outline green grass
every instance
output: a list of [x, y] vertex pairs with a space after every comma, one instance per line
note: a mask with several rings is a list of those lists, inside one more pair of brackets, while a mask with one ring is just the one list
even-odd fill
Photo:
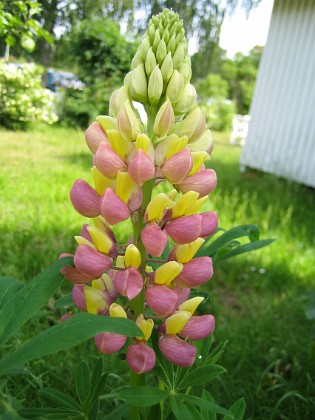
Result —
[[[243, 394], [247, 402], [246, 419], [311, 419], [315, 409], [315, 369], [313, 324], [305, 318], [303, 296], [315, 288], [315, 191], [304, 186], [255, 171], [239, 172], [240, 148], [228, 145], [225, 134], [215, 134], [216, 146], [209, 165], [217, 171], [219, 182], [206, 207], [218, 211], [220, 226], [227, 229], [241, 224], [252, 223], [260, 227], [263, 238], [271, 237], [277, 239], [270, 247], [216, 265], [214, 277], [206, 288], [211, 297], [202, 310], [212, 312], [216, 317], [216, 342], [229, 341], [220, 363], [229, 371], [220, 382], [213, 383], [211, 391], [221, 405], [227, 406]], [[74, 251], [73, 235], [78, 234], [84, 221], [72, 208], [69, 198], [69, 191], [75, 179], [81, 177], [90, 182], [91, 156], [86, 149], [83, 132], [58, 128], [40, 128], [29, 133], [0, 131], [0, 232], [1, 236], [0, 257], [0, 275], [10, 275], [27, 281], [56, 259], [61, 252]], [[28, 407], [37, 403], [36, 393], [39, 386], [55, 386], [70, 393], [73, 389], [73, 367], [85, 354], [89, 361], [96, 359], [93, 343], [87, 343], [69, 352], [47, 357], [30, 364], [33, 377], [27, 376], [9, 379], [7, 385], [9, 391], [21, 400], [27, 398]], [[60, 313], [54, 314], [48, 309], [47, 313], [33, 320], [29, 326], [21, 331], [9, 348], [14, 346], [57, 320]], [[112, 376], [110, 384], [119, 387], [121, 379]], [[126, 374], [123, 363], [118, 363], [118, 371], [122, 376]], [[111, 356], [108, 360], [109, 367], [117, 364]], [[127, 235], [121, 228], [117, 233], [119, 237]], [[69, 290], [69, 285], [65, 284], [64, 290]]]

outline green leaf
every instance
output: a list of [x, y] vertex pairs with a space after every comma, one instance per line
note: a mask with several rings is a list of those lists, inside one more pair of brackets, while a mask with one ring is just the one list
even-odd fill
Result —
[[13, 278], [14, 277], [0, 277], [0, 309], [5, 305], [6, 301], [15, 296], [18, 291], [24, 286], [24, 284], [18, 280]]
[[51, 405], [57, 408], [65, 408], [80, 412], [81, 412], [81, 408], [79, 404], [71, 397], [56, 389], [52, 388], [45, 388], [39, 391], [39, 393], [40, 397]]
[[269, 245], [275, 241], [274, 239], [266, 239], [264, 240], [259, 240], [254, 242], [241, 245], [228, 252], [225, 253], [216, 259], [217, 262], [225, 260], [229, 258], [231, 258], [241, 254], [253, 251], [265, 247]]
[[195, 344], [198, 353], [198, 357], [196, 361], [202, 363], [207, 359], [208, 355], [213, 343], [213, 334], [209, 335], [211, 336], [206, 337], [206, 339], [197, 341]]
[[218, 365], [206, 365], [208, 366], [203, 366], [196, 369], [191, 372], [183, 379], [179, 385], [180, 389], [191, 387], [198, 385], [199, 386], [207, 384], [219, 376], [226, 371], [224, 368]]
[[72, 299], [72, 294], [70, 293], [68, 294], [63, 296], [58, 299], [55, 303], [54, 307], [57, 308], [62, 308], [66, 306], [73, 306], [74, 304], [73, 300]]
[[229, 409], [229, 410], [232, 414], [232, 416], [226, 416], [225, 415], [224, 420], [228, 420], [232, 418], [234, 420], [242, 420], [245, 412], [246, 405], [244, 397], [242, 397], [234, 403], [232, 405]]
[[0, 376], [9, 371], [15, 366], [45, 355], [54, 353], [71, 348], [93, 337], [98, 334], [105, 332], [112, 332], [129, 336], [137, 336], [142, 334], [139, 328], [130, 320], [122, 318], [113, 318], [94, 315], [82, 312], [74, 315], [65, 321], [42, 332], [28, 341], [17, 349], [6, 356], [0, 362]]
[[189, 411], [191, 415], [194, 420], [207, 420], [207, 418], [204, 418], [196, 406], [190, 403], [186, 402], [186, 406], [188, 411]]
[[121, 391], [117, 394], [117, 399], [120, 399], [138, 407], [147, 407], [158, 403], [166, 398], [169, 394], [169, 392], [156, 388], [150, 387], [138, 387], [134, 388], [128, 388]]
[[35, 48], [36, 44], [32, 36], [26, 33], [22, 35], [21, 40], [21, 45], [23, 49], [24, 49], [28, 52], [33, 52]]
[[183, 399], [201, 408], [207, 409], [209, 411], [215, 413], [226, 415], [232, 415], [229, 411], [218, 405], [201, 398], [195, 396], [183, 394], [180, 394]]
[[[211, 412], [211, 413], [206, 409], [205, 408], [201, 408], [201, 412], [203, 420], [217, 420], [217, 417], [216, 413]], [[214, 400], [209, 392], [205, 389], [202, 392], [201, 398], [210, 402], [214, 403]]]
[[60, 270], [64, 267], [72, 264], [73, 258], [71, 257], [67, 257], [57, 261], [36, 277], [27, 284], [4, 304], [0, 311], [0, 346], [4, 344], [10, 337], [14, 333], [36, 312], [45, 304], [53, 293], [63, 281], [64, 277]]
[[216, 346], [208, 356], [206, 360], [206, 363], [209, 364], [215, 364], [218, 359], [220, 358], [224, 351], [224, 349], [228, 342], [228, 340], [225, 341]]
[[30, 409], [25, 408], [18, 411], [19, 414], [24, 418], [35, 418], [42, 417], [45, 419], [62, 419], [64, 420], [78, 415], [77, 411], [69, 410], [71, 409], [53, 408], [28, 408]]
[[88, 393], [90, 386], [90, 372], [88, 364], [83, 360], [82, 360], [77, 367], [75, 377], [75, 383], [78, 396], [81, 402], [83, 401]]
[[5, 398], [0, 398], [0, 416], [1, 420], [22, 420], [22, 417], [19, 416], [18, 411], [18, 410], [22, 408], [22, 406], [18, 400], [17, 400], [13, 397], [9, 395], [7, 395], [3, 397]]
[[190, 413], [186, 406], [181, 399], [176, 396], [172, 400], [172, 411], [177, 420], [195, 420]]
[[119, 420], [123, 419], [128, 418], [129, 410], [129, 405], [126, 403], [124, 403], [120, 405], [119, 406], [104, 417], [103, 416], [102, 420]]
[[16, 43], [16, 39], [13, 35], [9, 34], [8, 34], [5, 39], [5, 43], [11, 47], [15, 45]]

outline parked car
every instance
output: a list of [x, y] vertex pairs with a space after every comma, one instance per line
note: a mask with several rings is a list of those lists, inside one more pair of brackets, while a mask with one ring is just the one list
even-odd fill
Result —
[[85, 83], [78, 79], [76, 75], [70, 72], [62, 71], [57, 71], [53, 69], [48, 69], [47, 72], [44, 83], [47, 88], [54, 92], [56, 92], [59, 87], [66, 89], [83, 90], [85, 86]]

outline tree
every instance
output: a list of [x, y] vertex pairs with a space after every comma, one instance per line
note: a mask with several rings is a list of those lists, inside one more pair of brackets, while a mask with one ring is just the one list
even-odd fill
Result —
[[35, 48], [36, 42], [36, 38], [44, 38], [48, 43], [52, 43], [52, 37], [46, 30], [42, 28], [37, 20], [32, 17], [41, 13], [42, 9], [39, 3], [27, 0], [26, 1], [4, 2], [4, 4], [0, 4], [0, 37], [4, 38], [6, 46], [5, 51], [4, 58], [7, 62], [9, 58], [10, 47], [15, 46], [19, 39], [22, 48], [31, 53]]

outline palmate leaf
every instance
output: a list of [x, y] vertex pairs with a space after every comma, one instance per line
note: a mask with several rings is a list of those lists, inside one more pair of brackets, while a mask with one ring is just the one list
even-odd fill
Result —
[[6, 356], [0, 362], [0, 376], [12, 370], [15, 366], [20, 365], [26, 362], [45, 355], [54, 353], [71, 348], [93, 337], [98, 334], [105, 332], [112, 332], [129, 336], [142, 336], [142, 333], [135, 323], [130, 320], [122, 318], [113, 318], [94, 315], [82, 312], [74, 315], [62, 323], [54, 326], [42, 332], [25, 343], [17, 349]]
[[[209, 238], [199, 250], [196, 255], [197, 257], [204, 256], [210, 256], [217, 262], [248, 252], [253, 251], [271, 244], [274, 240], [273, 239], [259, 240], [260, 231], [257, 226], [248, 224], [236, 227], [224, 232], [220, 236], [215, 239]], [[245, 244], [242, 244], [236, 240], [247, 236], [250, 242]], [[215, 233], [222, 231], [222, 228]]]
[[246, 406], [245, 399], [242, 397], [234, 403], [232, 405], [229, 409], [229, 410], [232, 414], [232, 416], [233, 417], [225, 415], [223, 420], [232, 420], [230, 419], [237, 420], [242, 420], [244, 415]]
[[195, 419], [191, 414], [187, 408], [187, 407], [183, 402], [181, 399], [176, 396], [174, 397], [172, 401], [172, 411], [174, 415], [177, 420], [195, 420]]
[[57, 261], [23, 287], [12, 296], [9, 297], [0, 309], [0, 346], [2, 345], [27, 321], [47, 302], [50, 297], [63, 281], [64, 277], [60, 270], [67, 265], [71, 265], [73, 260], [72, 257], [67, 257]]
[[148, 407], [152, 405], [156, 404], [163, 400], [169, 395], [168, 391], [158, 389], [158, 388], [149, 387], [145, 387], [127, 388], [121, 391], [117, 395], [117, 399], [120, 399], [138, 407]]
[[71, 397], [56, 389], [52, 388], [45, 388], [39, 391], [39, 393], [40, 397], [54, 407], [59, 408], [63, 408], [81, 412], [81, 408], [79, 404]]
[[192, 395], [180, 394], [178, 395], [182, 396], [180, 397], [186, 401], [210, 412], [221, 414], [233, 417], [232, 413], [228, 410], [224, 409], [226, 408], [221, 407], [215, 403], [206, 400]]
[[226, 371], [223, 367], [217, 365], [211, 364], [213, 365], [208, 365], [200, 367], [194, 370], [185, 376], [178, 386], [178, 388], [183, 389], [194, 386], [201, 386], [207, 384], [219, 376]]

